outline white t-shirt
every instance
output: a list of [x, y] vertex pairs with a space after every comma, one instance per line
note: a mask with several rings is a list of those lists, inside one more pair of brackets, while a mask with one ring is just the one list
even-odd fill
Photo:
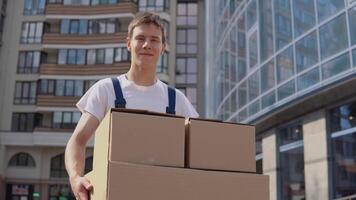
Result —
[[[132, 81], [128, 80], [125, 75], [120, 75], [118, 78], [122, 89], [123, 95], [126, 101], [126, 108], [146, 110], [155, 112], [166, 113], [166, 108], [168, 105], [168, 89], [166, 84], [159, 80], [151, 86], [141, 86], [136, 84]], [[111, 108], [115, 108], [115, 101], [116, 97], [112, 81], [110, 78], [106, 78], [99, 81], [90, 88], [76, 104], [81, 112], [87, 111], [97, 118], [100, 122]], [[176, 115], [187, 117], [198, 117], [198, 114], [192, 105], [182, 92], [176, 89]]]

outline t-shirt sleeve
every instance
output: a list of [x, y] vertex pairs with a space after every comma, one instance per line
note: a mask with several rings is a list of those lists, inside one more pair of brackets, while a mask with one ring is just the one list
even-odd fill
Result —
[[105, 88], [103, 85], [103, 81], [98, 81], [100, 82], [95, 83], [82, 97], [77, 103], [76, 105], [78, 109], [82, 112], [86, 111], [87, 112], [88, 112], [94, 116], [101, 122], [101, 121], [104, 117], [106, 113], [107, 107], [107, 102], [108, 96]]
[[190, 102], [186, 96], [180, 91], [176, 89], [177, 103], [176, 107], [177, 111], [176, 113], [179, 115], [181, 115], [187, 118], [195, 118], [199, 117], [199, 115], [194, 107]]

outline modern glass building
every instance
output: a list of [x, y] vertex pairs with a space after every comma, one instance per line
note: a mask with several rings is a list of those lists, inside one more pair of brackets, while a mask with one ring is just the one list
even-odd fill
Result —
[[206, 108], [207, 116], [233, 122], [251, 123], [256, 125], [256, 161], [259, 172], [270, 175], [271, 200], [300, 199], [347, 199], [356, 198], [356, 58], [356, 2], [351, 0], [219, 0], [206, 2], [206, 45]]

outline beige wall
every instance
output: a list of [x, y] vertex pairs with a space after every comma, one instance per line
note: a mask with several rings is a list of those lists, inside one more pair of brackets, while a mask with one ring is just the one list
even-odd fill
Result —
[[277, 200], [277, 158], [276, 151], [277, 153], [276, 146], [277, 148], [275, 129], [273, 129], [263, 134], [267, 136], [265, 136], [262, 141], [263, 167], [263, 174], [268, 175], [269, 177], [270, 196], [270, 200]]
[[303, 128], [304, 150], [305, 174], [306, 199], [311, 200], [324, 200], [329, 198], [328, 187], [328, 176], [327, 143], [326, 122], [324, 109], [319, 111], [315, 112], [308, 115], [303, 119]]

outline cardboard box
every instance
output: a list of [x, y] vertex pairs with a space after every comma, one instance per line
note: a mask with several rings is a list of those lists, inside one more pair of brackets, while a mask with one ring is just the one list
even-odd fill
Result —
[[241, 124], [229, 123], [225, 123], [216, 121], [199, 119], [190, 119], [187, 125], [187, 158], [187, 164], [189, 168], [204, 169], [221, 170], [245, 172], [256, 172], [255, 149], [255, 130], [254, 126]]
[[[249, 173], [241, 173], [214, 171], [199, 170], [180, 168], [140, 165], [117, 162], [108, 162], [108, 171], [96, 171], [88, 176], [94, 188], [91, 198], [93, 200], [179, 200], [269, 200], [269, 183], [268, 176]], [[107, 177], [106, 181], [101, 177]]]
[[169, 115], [138, 110], [120, 109], [111, 109], [107, 114], [99, 126], [95, 134], [95, 146], [94, 151], [93, 170], [98, 165], [102, 165], [103, 162], [112, 161], [118, 161], [141, 164], [168, 166], [179, 167], [184, 167], [185, 139], [185, 121], [184, 117]]

